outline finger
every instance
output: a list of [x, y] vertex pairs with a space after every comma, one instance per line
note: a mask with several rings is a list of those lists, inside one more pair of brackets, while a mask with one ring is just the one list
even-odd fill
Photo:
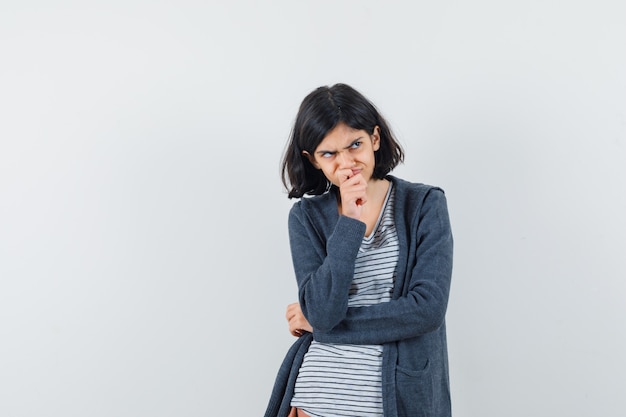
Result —
[[[367, 183], [360, 172], [359, 174], [352, 176], [344, 181], [340, 186], [341, 191], [349, 191], [347, 190], [358, 192], [356, 191], [364, 192], [367, 188]], [[341, 175], [343, 174], [338, 174]]]
[[353, 173], [351, 169], [341, 169], [337, 171], [338, 178], [340, 187], [348, 180], [352, 178], [353, 177]]
[[299, 303], [293, 303], [288, 305], [286, 311], [285, 315], [287, 319], [295, 314], [299, 309]]
[[354, 187], [346, 187], [341, 190], [341, 201], [348, 203], [353, 203], [358, 205], [362, 205], [367, 202], [367, 198], [366, 187], [356, 186]]
[[302, 332], [303, 327], [304, 327], [300, 321], [301, 320], [295, 320], [295, 319], [290, 322], [288, 327], [291, 334], [295, 336], [301, 334]]

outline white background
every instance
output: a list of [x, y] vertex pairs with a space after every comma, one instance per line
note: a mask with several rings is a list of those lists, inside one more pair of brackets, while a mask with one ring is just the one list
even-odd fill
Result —
[[455, 269], [447, 319], [454, 415], [458, 417], [624, 416], [626, 250], [626, 7], [622, 1], [328, 1], [1, 1], [0, 6], [0, 416], [34, 416], [250, 416], [263, 414], [278, 366], [292, 341], [283, 318], [285, 306], [297, 298], [287, 240], [286, 217], [291, 204], [280, 185], [279, 161], [299, 103], [315, 87], [344, 81], [361, 91], [381, 109], [407, 151], [406, 163], [394, 172], [405, 179], [438, 185], [446, 189], [455, 239]]

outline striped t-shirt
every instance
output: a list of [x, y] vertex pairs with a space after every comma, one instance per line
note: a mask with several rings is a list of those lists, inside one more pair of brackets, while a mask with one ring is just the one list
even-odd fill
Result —
[[[338, 417], [342, 416], [375, 417], [383, 417], [381, 376], [382, 354], [382, 345], [345, 345], [320, 343], [313, 341], [300, 368], [291, 405], [301, 409], [312, 417]], [[349, 295], [348, 306], [353, 307], [365, 306], [390, 301], [395, 278], [394, 273], [398, 259], [398, 240], [393, 218], [394, 195], [391, 183], [381, 213], [371, 236], [364, 237], [355, 262], [355, 272]]]

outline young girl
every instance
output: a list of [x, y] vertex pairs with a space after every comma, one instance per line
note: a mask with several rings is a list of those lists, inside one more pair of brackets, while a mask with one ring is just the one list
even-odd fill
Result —
[[299, 337], [288, 353], [280, 369], [265, 417], [301, 416], [320, 417], [352, 416], [365, 417], [445, 417], [451, 414], [449, 388], [445, 320], [451, 278], [453, 242], [444, 192], [439, 188], [405, 181], [387, 174], [403, 160], [403, 153], [386, 122], [369, 100], [348, 85], [338, 84], [331, 87], [320, 87], [308, 95], [301, 104], [283, 161], [283, 180], [291, 198], [299, 198], [290, 211], [288, 224], [292, 257], [299, 293], [299, 302], [288, 306], [286, 316], [291, 334]]

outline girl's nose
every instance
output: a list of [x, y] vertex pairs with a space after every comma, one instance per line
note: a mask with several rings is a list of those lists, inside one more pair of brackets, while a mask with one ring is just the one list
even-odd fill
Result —
[[338, 158], [337, 158], [339, 165], [340, 168], [350, 168], [354, 166], [354, 160], [350, 154], [349, 152], [339, 152], [338, 154]]

